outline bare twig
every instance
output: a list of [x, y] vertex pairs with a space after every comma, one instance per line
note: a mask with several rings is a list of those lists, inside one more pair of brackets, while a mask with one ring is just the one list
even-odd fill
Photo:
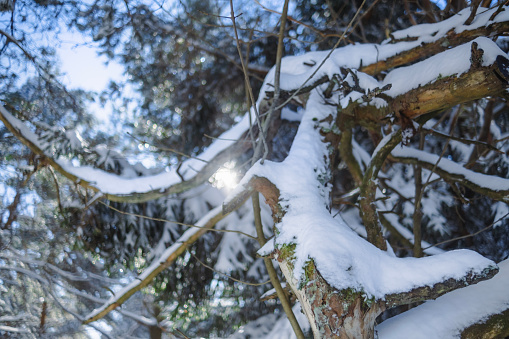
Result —
[[[233, 3], [233, 0], [230, 0], [231, 19], [233, 24], [234, 32], [238, 53], [240, 58], [244, 76], [245, 84], [247, 88], [251, 105], [250, 109], [248, 114], [251, 114], [251, 109], [254, 109], [257, 124], [260, 131], [263, 131], [262, 125], [259, 113], [255, 103], [256, 103], [252, 88], [250, 84], [249, 75], [242, 53], [239, 38], [237, 29]], [[263, 133], [260, 133], [260, 137], [263, 144], [265, 150], [268, 152], [268, 146]]]
[[[298, 339], [304, 339], [305, 337], [294, 314], [287, 295], [282, 287], [278, 276], [275, 270], [271, 259], [265, 256], [263, 259], [272, 284], [282, 305], [285, 312]], [[252, 196], [252, 200], [255, 224], [255, 226], [257, 233], [259, 244], [261, 248], [267, 241], [263, 233], [263, 227], [261, 219], [259, 196], [258, 192], [255, 192]]]
[[167, 219], [151, 217], [129, 212], [122, 211], [112, 206], [100, 201], [100, 203], [116, 212], [124, 215], [128, 215], [138, 217], [143, 219], [162, 222], [166, 222], [175, 224], [192, 228], [196, 228], [203, 229], [207, 231], [219, 232], [228, 233], [235, 233], [243, 235], [254, 240], [257, 240], [257, 238], [241, 231], [236, 230], [216, 229], [211, 229], [207, 227], [198, 226], [191, 224], [180, 222], [173, 220], [167, 220]]
[[[281, 62], [283, 53], [284, 43], [284, 39], [289, 0], [285, 0], [283, 8], [283, 12], [281, 17], [280, 30], [278, 40], [274, 80], [274, 96], [266, 118], [264, 122], [263, 128], [260, 133], [261, 133], [263, 140], [266, 140], [266, 134], [268, 130], [271, 123], [272, 117], [278, 103], [280, 95], [280, 84]], [[265, 148], [261, 161], [262, 165], [268, 154], [268, 147]], [[257, 159], [261, 150], [259, 145], [255, 151], [254, 159]]]
[[367, 0], [363, 0], [363, 1], [352, 19], [339, 39], [327, 55], [321, 62], [320, 64], [308, 78], [301, 84], [299, 88], [296, 89], [288, 99], [276, 108], [276, 110], [280, 109], [287, 105], [292, 99], [300, 93], [300, 92], [313, 77], [317, 74], [320, 69], [330, 57], [332, 54], [339, 46], [345, 37], [348, 31], [354, 22], [364, 5]]
[[145, 145], [149, 145], [155, 147], [160, 150], [165, 151], [171, 152], [187, 158], [191, 158], [206, 163], [208, 163], [208, 161], [202, 159], [194, 156], [183, 153], [175, 149], [166, 147], [158, 146], [145, 141], [138, 138], [128, 131], [127, 134], [128, 135], [135, 140]]
[[240, 280], [233, 277], [229, 275], [219, 271], [201, 261], [197, 256], [190, 251], [187, 252], [191, 254], [195, 260], [196, 260], [203, 266], [208, 269], [229, 279], [242, 284], [253, 286], [261, 286], [271, 282], [270, 280], [260, 283], [252, 283]]
[[208, 229], [213, 227], [226, 216], [223, 212], [221, 205], [211, 211], [201, 219], [198, 223], [204, 225], [198, 229], [191, 229], [186, 231], [173, 245], [166, 249], [161, 256], [152, 261], [152, 264], [139, 276], [122, 290], [122, 292], [114, 296], [105, 304], [92, 312], [84, 318], [83, 323], [87, 324], [100, 319], [110, 312], [115, 309], [129, 299], [132, 295], [146, 286], [160, 273], [172, 264], [181, 254], [185, 252], [188, 246], [198, 240]]
[[488, 230], [495, 225], [495, 224], [509, 216], [509, 213], [507, 213], [501, 217], [482, 229], [474, 233], [458, 237], [440, 242], [438, 243], [425, 248], [424, 250], [441, 245], [447, 243], [467, 238], [473, 237], [483, 232]]

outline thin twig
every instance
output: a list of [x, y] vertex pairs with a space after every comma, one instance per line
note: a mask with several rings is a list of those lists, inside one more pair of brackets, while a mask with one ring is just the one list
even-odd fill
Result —
[[470, 234], [458, 237], [440, 242], [436, 244], [430, 246], [424, 249], [424, 250], [441, 245], [447, 243], [459, 240], [466, 238], [473, 237], [485, 231], [494, 226], [494, 225], [508, 216], [509, 216], [509, 212], [504, 215], [489, 225], [482, 229], [472, 234]]
[[[261, 130], [262, 138], [266, 139], [266, 134], [269, 128], [272, 118], [274, 112], [279, 100], [280, 94], [280, 84], [281, 62], [283, 54], [284, 42], [284, 35], [285, 31], [289, 0], [285, 0], [283, 11], [281, 17], [280, 30], [278, 40], [274, 80], [274, 95], [273, 100], [269, 109], [263, 125], [263, 129]], [[261, 160], [262, 165], [268, 154], [268, 149], [266, 146]], [[257, 147], [253, 158], [257, 159], [261, 152], [260, 147]]]
[[191, 339], [187, 336], [181, 331], [177, 328], [174, 329], [181, 334], [183, 336], [184, 336], [185, 339]]
[[[263, 259], [272, 284], [287, 316], [290, 322], [295, 334], [298, 339], [304, 339], [305, 337], [294, 314], [287, 295], [281, 285], [279, 278], [270, 258], [264, 257]], [[261, 213], [259, 197], [259, 193], [255, 192], [252, 196], [253, 211], [256, 230], [260, 247], [262, 247], [267, 241], [263, 233], [263, 227], [261, 219]]]
[[350, 28], [363, 7], [366, 1], [367, 0], [363, 0], [363, 1], [350, 22], [339, 39], [320, 64], [308, 78], [303, 82], [299, 88], [292, 93], [286, 101], [276, 108], [277, 110], [282, 108], [288, 104], [305, 86], [318, 72], [319, 70], [325, 63], [330, 57], [334, 51], [338, 48], [340, 44], [346, 36], [347, 32]]
[[252, 283], [244, 281], [234, 278], [233, 277], [229, 275], [219, 271], [206, 264], [200, 260], [197, 256], [190, 251], [188, 249], [188, 251], [201, 265], [210, 270], [216, 273], [226, 277], [236, 282], [241, 283], [246, 285], [257, 286], [261, 286], [271, 282], [270, 280], [260, 283]]
[[485, 142], [478, 140], [474, 140], [457, 137], [456, 137], [452, 135], [448, 135], [432, 129], [424, 128], [424, 127], [421, 129], [427, 133], [437, 136], [442, 137], [460, 142], [469, 145], [473, 144], [474, 145], [484, 147], [490, 150], [500, 154], [505, 153], [494, 146]]
[[[236, 24], [235, 15], [234, 11], [233, 0], [230, 0], [231, 19], [232, 21], [234, 32], [238, 53], [240, 58], [244, 76], [245, 84], [248, 90], [249, 98], [251, 102], [249, 109], [249, 116], [251, 113], [251, 108], [254, 110], [258, 127], [260, 131], [263, 131], [258, 110], [256, 106], [256, 102], [251, 85], [250, 84], [249, 76], [248, 72], [242, 53]], [[263, 134], [262, 132], [260, 136], [265, 149], [268, 150], [268, 146]]]
[[175, 149], [155, 145], [148, 142], [140, 139], [135, 136], [129, 132], [127, 132], [127, 136], [128, 135], [135, 140], [145, 145], [149, 145], [157, 148], [160, 150], [175, 153], [184, 157], [194, 159], [201, 161], [205, 163], [210, 163], [207, 161], [194, 156], [183, 153]]
[[212, 229], [205, 227], [198, 226], [191, 224], [184, 223], [172, 220], [167, 220], [167, 219], [151, 217], [138, 214], [129, 212], [122, 211], [105, 203], [100, 200], [100, 203], [111, 209], [116, 212], [126, 215], [134, 216], [149, 220], [163, 222], [167, 222], [183, 226], [202, 229], [209, 231], [229, 233], [235, 233], [243, 235], [257, 241], [257, 238], [243, 232], [235, 230], [230, 230]]
[[[290, 16], [285, 15], [284, 11], [281, 13], [275, 10], [266, 7], [257, 0], [253, 1], [258, 5], [264, 10], [270, 13], [272, 13], [278, 15], [282, 17], [281, 21], [288, 19], [288, 20], [305, 27], [319, 35], [323, 38], [324, 37], [329, 34], [326, 34], [311, 26]], [[283, 17], [287, 17], [284, 20]]]

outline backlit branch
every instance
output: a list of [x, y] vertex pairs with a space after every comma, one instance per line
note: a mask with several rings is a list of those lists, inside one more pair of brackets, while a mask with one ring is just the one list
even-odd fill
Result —
[[391, 154], [397, 161], [409, 164], [417, 164], [425, 168], [433, 171], [447, 181], [451, 181], [456, 182], [476, 192], [484, 195], [493, 199], [509, 202], [509, 179], [497, 177], [480, 173], [467, 169], [461, 165], [443, 157], [423, 151], [406, 147], [398, 147], [393, 150]]
[[222, 211], [222, 205], [212, 210], [195, 224], [204, 228], [193, 228], [186, 231], [173, 245], [166, 249], [161, 256], [153, 260], [152, 264], [139, 276], [132, 282], [123, 288], [106, 303], [101, 307], [96, 309], [84, 318], [83, 323], [87, 324], [102, 318], [107, 314], [121, 305], [135, 293], [147, 285], [160, 273], [171, 265], [189, 246], [200, 238], [208, 229], [213, 227], [226, 216]]

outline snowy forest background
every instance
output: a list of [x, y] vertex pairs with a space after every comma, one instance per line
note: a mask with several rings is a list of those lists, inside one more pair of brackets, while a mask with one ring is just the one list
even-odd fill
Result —
[[[359, 0], [351, 1], [229, 1], [0, 0], [0, 338], [194, 338], [267, 338], [342, 337], [352, 327], [360, 337], [395, 338], [503, 338], [509, 335], [509, 263], [509, 196], [509, 119], [507, 102], [509, 10], [502, 1]], [[111, 61], [124, 67], [124, 76], [100, 93], [66, 87], [57, 52], [70, 31]], [[100, 122], [94, 109], [100, 106], [109, 112], [111, 121]], [[325, 308], [320, 308], [312, 298], [321, 294]], [[361, 325], [355, 309], [367, 316]]]

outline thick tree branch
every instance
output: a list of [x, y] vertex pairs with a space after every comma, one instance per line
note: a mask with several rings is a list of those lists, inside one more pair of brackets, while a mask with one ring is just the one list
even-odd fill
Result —
[[477, 323], [468, 327], [462, 331], [461, 335], [461, 339], [482, 339], [501, 338], [505, 338], [509, 337], [509, 309], [501, 313], [493, 314], [490, 316], [481, 320]]
[[455, 75], [439, 78], [432, 82], [392, 98], [383, 96], [388, 103], [386, 107], [379, 108], [370, 104], [366, 105], [352, 104], [343, 110], [354, 118], [357, 123], [370, 128], [377, 126], [393, 112], [400, 119], [400, 123], [404, 120], [414, 119], [425, 114], [450, 108], [456, 105], [490, 96], [505, 95], [505, 91], [508, 86], [509, 76], [509, 59], [499, 55], [491, 66], [483, 67], [472, 67], [466, 72], [457, 77]]
[[408, 118], [413, 119], [419, 116], [427, 113], [452, 107], [459, 104], [490, 96], [494, 96], [502, 94], [508, 86], [509, 75], [508, 72], [509, 60], [503, 56], [498, 56], [495, 63], [488, 67], [473, 67], [467, 72], [457, 77], [453, 76], [440, 79], [432, 83], [410, 91], [395, 98], [391, 104], [392, 110], [400, 114], [404, 114]]
[[386, 250], [387, 246], [384, 237], [383, 239], [382, 229], [375, 202], [376, 191], [378, 182], [377, 180], [378, 174], [386, 158], [391, 152], [402, 140], [401, 130], [399, 130], [384, 138], [375, 150], [370, 163], [367, 168], [363, 178], [362, 184], [360, 188], [360, 196], [359, 200], [360, 208], [360, 214], [367, 232], [367, 240], [374, 245], [382, 250]]
[[[359, 68], [360, 71], [371, 75], [375, 75], [390, 69], [409, 64], [436, 54], [451, 48], [451, 47], [458, 46], [481, 36], [489, 36], [493, 37], [506, 34], [509, 30], [509, 21], [497, 22], [493, 22], [490, 15], [485, 15], [481, 19], [486, 21], [483, 26], [472, 29], [468, 27], [463, 27], [466, 29], [458, 33], [452, 27], [445, 36], [437, 38], [434, 42], [424, 42], [417, 46], [412, 46], [412, 48], [401, 52], [395, 55], [368, 65]], [[411, 36], [399, 41], [395, 40], [391, 43], [396, 44], [399, 42], [407, 42], [404, 40], [418, 40], [420, 36]], [[420, 26], [414, 26], [415, 29]], [[417, 28], [415, 31], [419, 31]]]
[[484, 280], [489, 280], [497, 274], [500, 269], [496, 266], [487, 267], [481, 274], [475, 274], [471, 272], [468, 273], [463, 277], [457, 279], [451, 278], [433, 285], [434, 286], [420, 286], [410, 291], [399, 293], [386, 295], [384, 302], [387, 308], [423, 301], [431, 299], [435, 299], [445, 294], [454, 290], [475, 284]]

